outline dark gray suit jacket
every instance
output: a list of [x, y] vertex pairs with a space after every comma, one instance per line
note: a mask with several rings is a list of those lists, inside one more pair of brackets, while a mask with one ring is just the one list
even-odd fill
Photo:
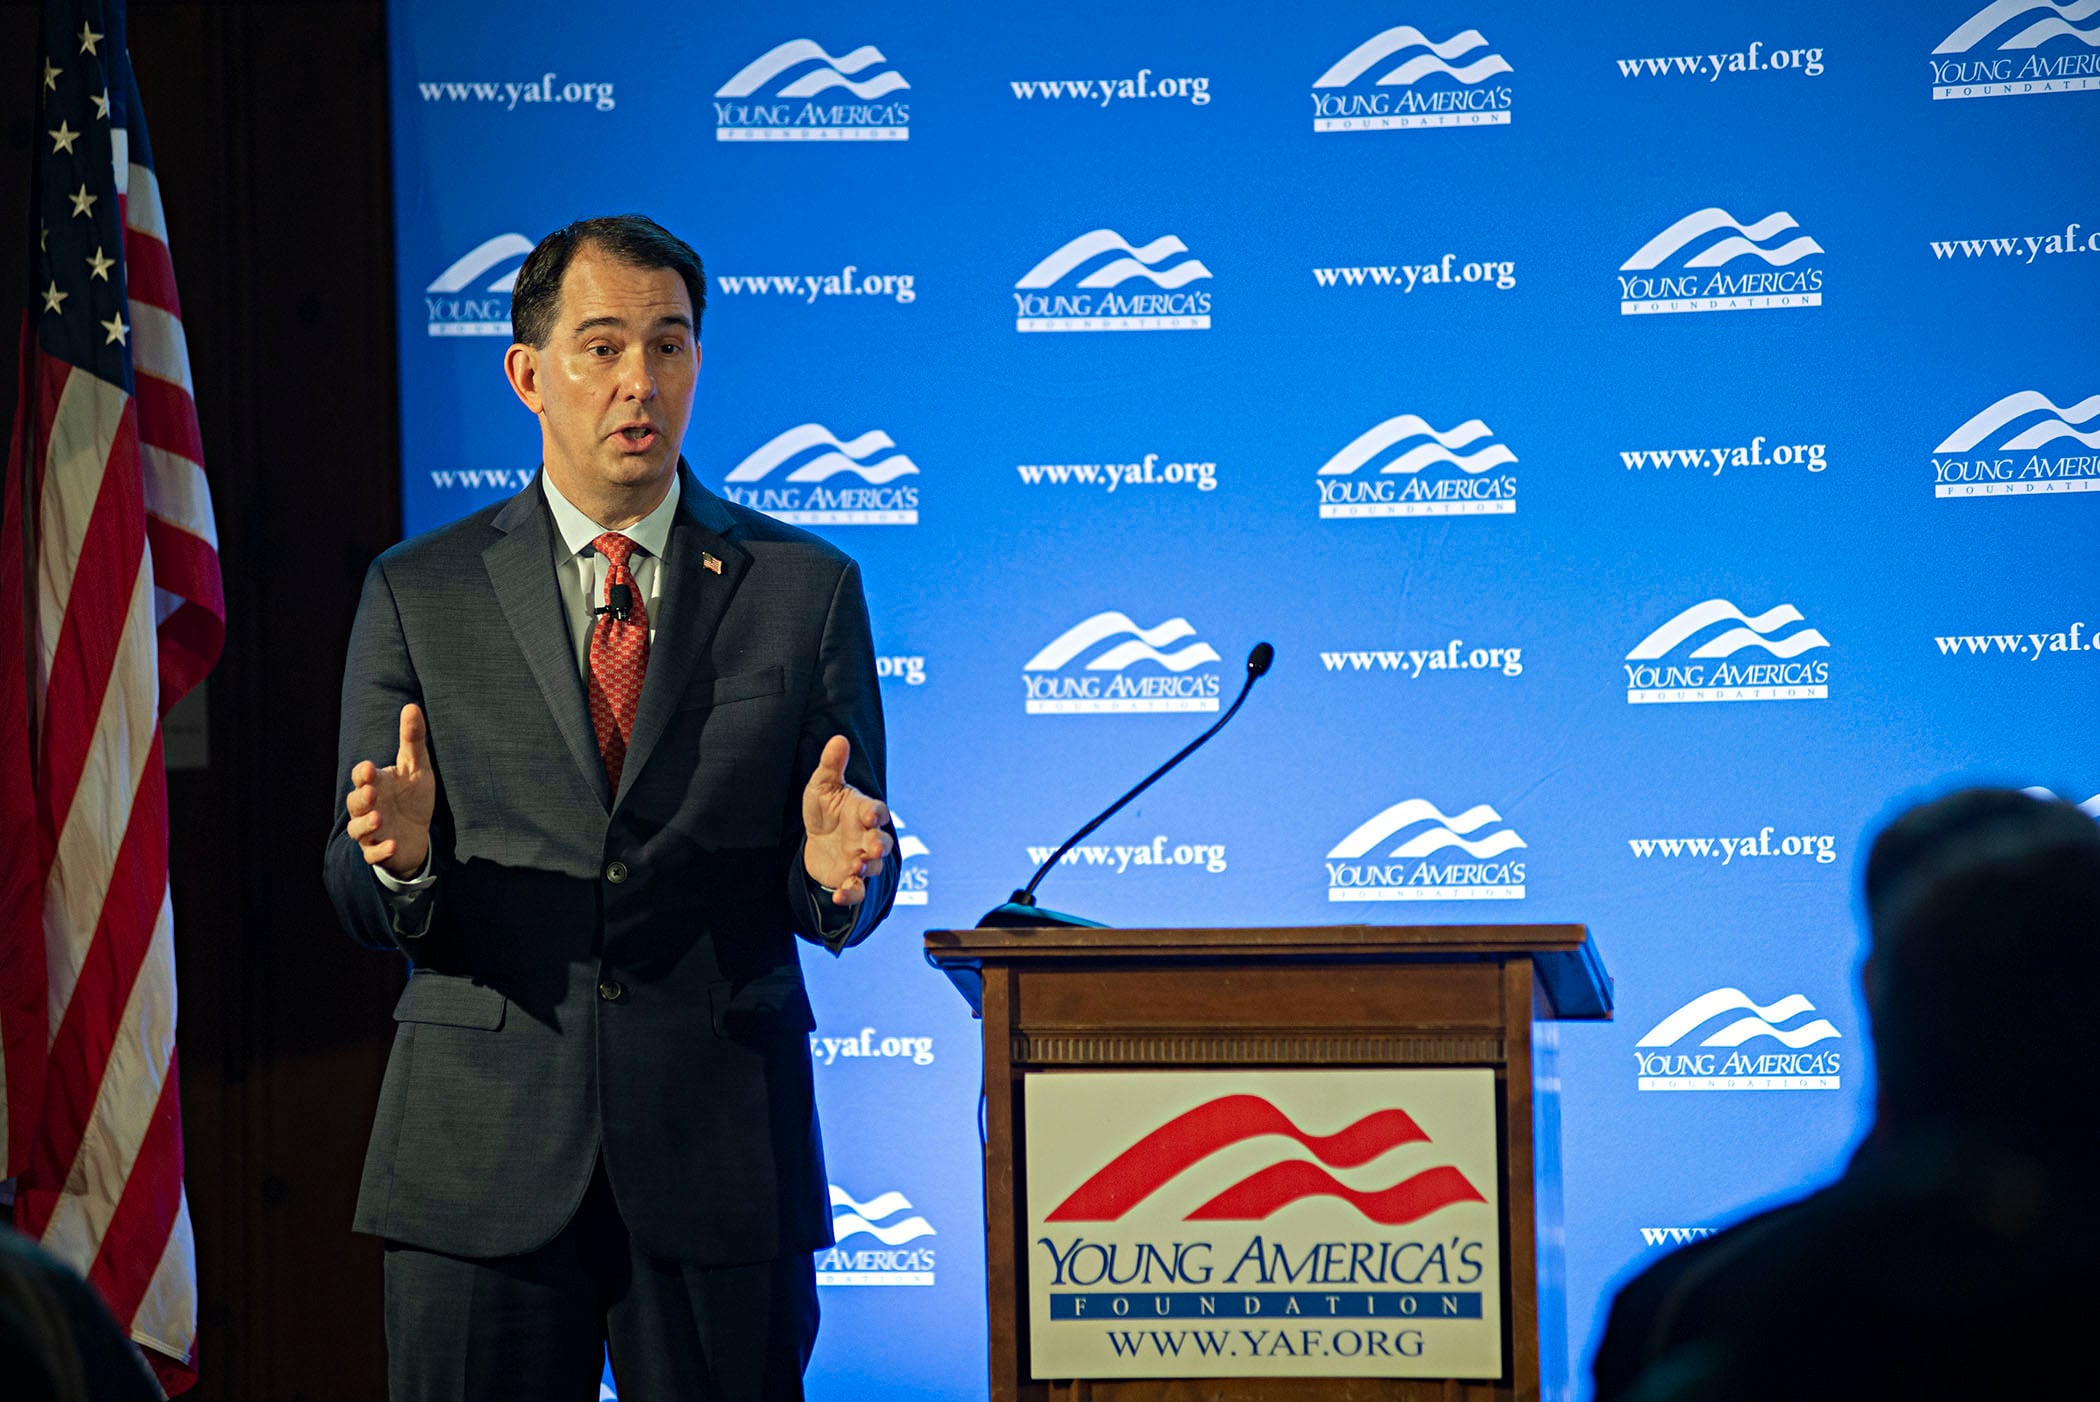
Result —
[[[513, 1255], [548, 1242], [573, 1214], [601, 1152], [624, 1222], [644, 1250], [702, 1264], [733, 1264], [818, 1248], [831, 1242], [828, 1196], [812, 1093], [807, 1033], [813, 1028], [795, 937], [821, 942], [822, 914], [800, 868], [800, 795], [829, 735], [852, 742], [849, 783], [883, 794], [884, 740], [872, 646], [858, 566], [820, 539], [709, 494], [681, 467], [681, 497], [663, 561], [650, 659], [619, 793], [608, 792], [555, 574], [562, 547], [537, 479], [515, 498], [388, 550], [368, 571], [343, 683], [338, 793], [357, 761], [392, 762], [402, 704], [423, 706], [439, 791], [428, 924], [400, 921], [338, 814], [325, 854], [326, 884], [346, 929], [364, 944], [403, 951], [412, 963], [364, 1172], [355, 1229], [461, 1256]], [[896, 884], [890, 861], [834, 950], [864, 938], [888, 910]]]

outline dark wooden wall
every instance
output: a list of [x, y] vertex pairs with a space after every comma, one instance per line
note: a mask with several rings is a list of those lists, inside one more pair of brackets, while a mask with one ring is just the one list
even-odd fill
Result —
[[[172, 775], [173, 869], [181, 1007], [179, 1038], [190, 1201], [196, 1230], [202, 1313], [200, 1402], [348, 1402], [385, 1396], [377, 1244], [348, 1232], [356, 1178], [392, 1026], [388, 1015], [400, 969], [342, 936], [319, 885], [320, 849], [334, 806], [333, 754], [342, 653], [365, 564], [398, 536], [399, 503], [384, 5], [380, 0], [229, 0], [208, 4], [131, 0], [130, 38], [164, 194], [215, 504], [229, 615], [229, 646], [208, 684], [209, 768]], [[0, 349], [0, 421], [12, 413], [17, 310], [30, 232], [25, 215], [37, 80], [36, 5], [0, 0], [0, 298], [8, 330]]]

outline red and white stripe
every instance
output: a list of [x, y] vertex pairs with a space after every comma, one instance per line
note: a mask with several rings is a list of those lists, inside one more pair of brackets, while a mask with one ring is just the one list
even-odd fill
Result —
[[197, 1311], [193, 1244], [182, 1180], [182, 1147], [175, 1057], [176, 999], [161, 715], [213, 665], [223, 640], [223, 607], [215, 532], [179, 307], [154, 173], [129, 162], [117, 143], [135, 392], [42, 358], [25, 409], [50, 426], [37, 457], [33, 717], [48, 1047], [31, 1143], [0, 1141], [0, 1160], [18, 1167], [16, 1224], [83, 1271], [153, 1359], [165, 1389], [177, 1392], [191, 1381]]

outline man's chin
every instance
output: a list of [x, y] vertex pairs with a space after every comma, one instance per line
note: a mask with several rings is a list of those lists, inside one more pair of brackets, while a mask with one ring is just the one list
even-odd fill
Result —
[[605, 476], [608, 481], [631, 486], [640, 486], [666, 478], [674, 471], [677, 456], [674, 447], [660, 442], [643, 451], [612, 450], [603, 462]]

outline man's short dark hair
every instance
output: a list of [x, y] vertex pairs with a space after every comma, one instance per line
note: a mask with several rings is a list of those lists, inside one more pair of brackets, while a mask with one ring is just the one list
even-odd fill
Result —
[[563, 279], [576, 252], [590, 246], [618, 262], [637, 268], [674, 270], [685, 284], [693, 309], [695, 336], [706, 301], [706, 279], [701, 259], [689, 245], [644, 215], [628, 214], [575, 221], [546, 236], [534, 248], [519, 271], [512, 292], [513, 340], [537, 348], [544, 348], [553, 333]]

